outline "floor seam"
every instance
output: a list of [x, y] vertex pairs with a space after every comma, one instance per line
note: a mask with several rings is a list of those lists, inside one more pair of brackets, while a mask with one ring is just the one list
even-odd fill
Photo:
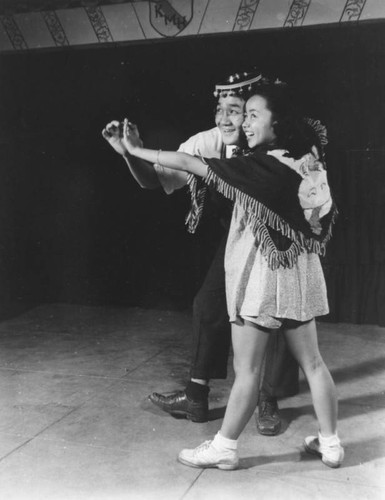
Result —
[[147, 359], [140, 363], [138, 366], [131, 370], [127, 370], [126, 368], [126, 372], [124, 376], [122, 377], [126, 377], [134, 372], [140, 368], [145, 364], [158, 356], [164, 352], [167, 351], [167, 347], [163, 348], [165, 349], [162, 349], [155, 354], [151, 356]]
[[82, 405], [78, 406], [80, 407], [76, 407], [61, 417], [60, 418], [43, 429], [30, 438], [26, 440], [26, 441], [15, 448], [2, 457], [0, 457], [0, 463], [2, 462], [11, 455], [31, 442], [39, 436], [50, 428], [55, 425], [74, 412], [79, 409]]
[[10, 368], [0, 367], [0, 371], [10, 371], [28, 373], [37, 373], [51, 375], [60, 375], [64, 377], [68, 377], [79, 378], [77, 377], [86, 378], [102, 379], [109, 380], [107, 379], [114, 380], [120, 380], [127, 375], [126, 370], [123, 375], [118, 376], [114, 377], [106, 376], [93, 375], [81, 374], [76, 374], [76, 375], [58, 371], [53, 371], [35, 370], [19, 368]]
[[[72, 408], [69, 412], [59, 418], [46, 427], [42, 429], [37, 433], [33, 436], [18, 446], [2, 457], [0, 457], [0, 463], [12, 454], [22, 448], [29, 443], [40, 436], [49, 429], [63, 420], [73, 413], [80, 409], [86, 404], [98, 396], [98, 391], [95, 391], [95, 393], [91, 395], [80, 404]], [[106, 389], [111, 387], [115, 384], [113, 383], [106, 387]], [[122, 381], [124, 376], [115, 380]]]
[[203, 474], [204, 470], [203, 468], [198, 474], [196, 477], [183, 494], [180, 498], [179, 500], [183, 500], [186, 496], [191, 490], [195, 484], [201, 476]]

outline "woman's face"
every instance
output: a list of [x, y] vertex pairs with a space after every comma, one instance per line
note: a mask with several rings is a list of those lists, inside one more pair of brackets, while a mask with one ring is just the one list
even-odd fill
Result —
[[215, 122], [221, 133], [223, 142], [226, 145], [238, 145], [242, 134], [242, 125], [244, 117], [244, 110], [245, 102], [241, 97], [228, 95], [225, 97], [221, 96], [218, 101], [215, 116]]
[[258, 95], [254, 95], [246, 102], [246, 110], [243, 127], [249, 147], [253, 148], [257, 146], [270, 144], [274, 142], [276, 138], [273, 128], [273, 116], [271, 111], [267, 107], [267, 102], [265, 98]]

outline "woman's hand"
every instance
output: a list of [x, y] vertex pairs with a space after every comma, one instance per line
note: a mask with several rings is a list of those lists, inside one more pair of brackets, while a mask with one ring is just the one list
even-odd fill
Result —
[[125, 148], [129, 154], [135, 154], [135, 150], [138, 148], [142, 148], [143, 146], [142, 140], [140, 138], [138, 129], [135, 123], [130, 122], [125, 117], [123, 125], [123, 137], [122, 141]]

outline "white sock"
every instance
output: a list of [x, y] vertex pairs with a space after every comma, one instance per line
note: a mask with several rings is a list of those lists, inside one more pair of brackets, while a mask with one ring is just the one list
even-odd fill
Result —
[[321, 445], [328, 446], [339, 445], [340, 443], [340, 441], [337, 433], [336, 433], [333, 435], [325, 437], [319, 432], [318, 435], [319, 441]]
[[222, 435], [220, 431], [216, 434], [212, 443], [217, 450], [219, 451], [223, 451], [231, 449], [232, 450], [236, 450], [237, 448], [237, 444], [238, 440], [234, 440], [227, 438]]

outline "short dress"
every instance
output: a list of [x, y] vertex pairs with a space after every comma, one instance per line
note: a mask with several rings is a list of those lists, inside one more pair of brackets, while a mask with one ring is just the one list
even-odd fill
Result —
[[[228, 313], [231, 322], [240, 323], [247, 320], [269, 329], [279, 329], [286, 318], [302, 322], [310, 320], [315, 317], [329, 313], [326, 285], [319, 255], [302, 247], [292, 266], [283, 266], [273, 269], [269, 266], [267, 259], [261, 248], [260, 242], [251, 222], [250, 212], [236, 197], [234, 206], [225, 255], [226, 291]], [[295, 171], [302, 177], [299, 192], [300, 203], [306, 219], [310, 219], [316, 210], [318, 217], [327, 214], [333, 206], [325, 170], [320, 161], [314, 171], [308, 168], [318, 159], [310, 155], [297, 161], [285, 156], [285, 151], [277, 150], [270, 153]], [[322, 177], [323, 190], [314, 188], [320, 183], [320, 177]], [[260, 226], [266, 227], [264, 221], [259, 220]], [[316, 226], [317, 222], [311, 221]]]
[[227, 243], [225, 257], [226, 294], [228, 313], [231, 322], [238, 322], [240, 317], [267, 328], [280, 328], [284, 319], [291, 319], [299, 321], [305, 321], [329, 313], [326, 286], [319, 255], [305, 251], [299, 255], [297, 261], [292, 268], [280, 267], [274, 270], [270, 269], [253, 232], [247, 221], [248, 215], [240, 204], [236, 203], [234, 207]]

